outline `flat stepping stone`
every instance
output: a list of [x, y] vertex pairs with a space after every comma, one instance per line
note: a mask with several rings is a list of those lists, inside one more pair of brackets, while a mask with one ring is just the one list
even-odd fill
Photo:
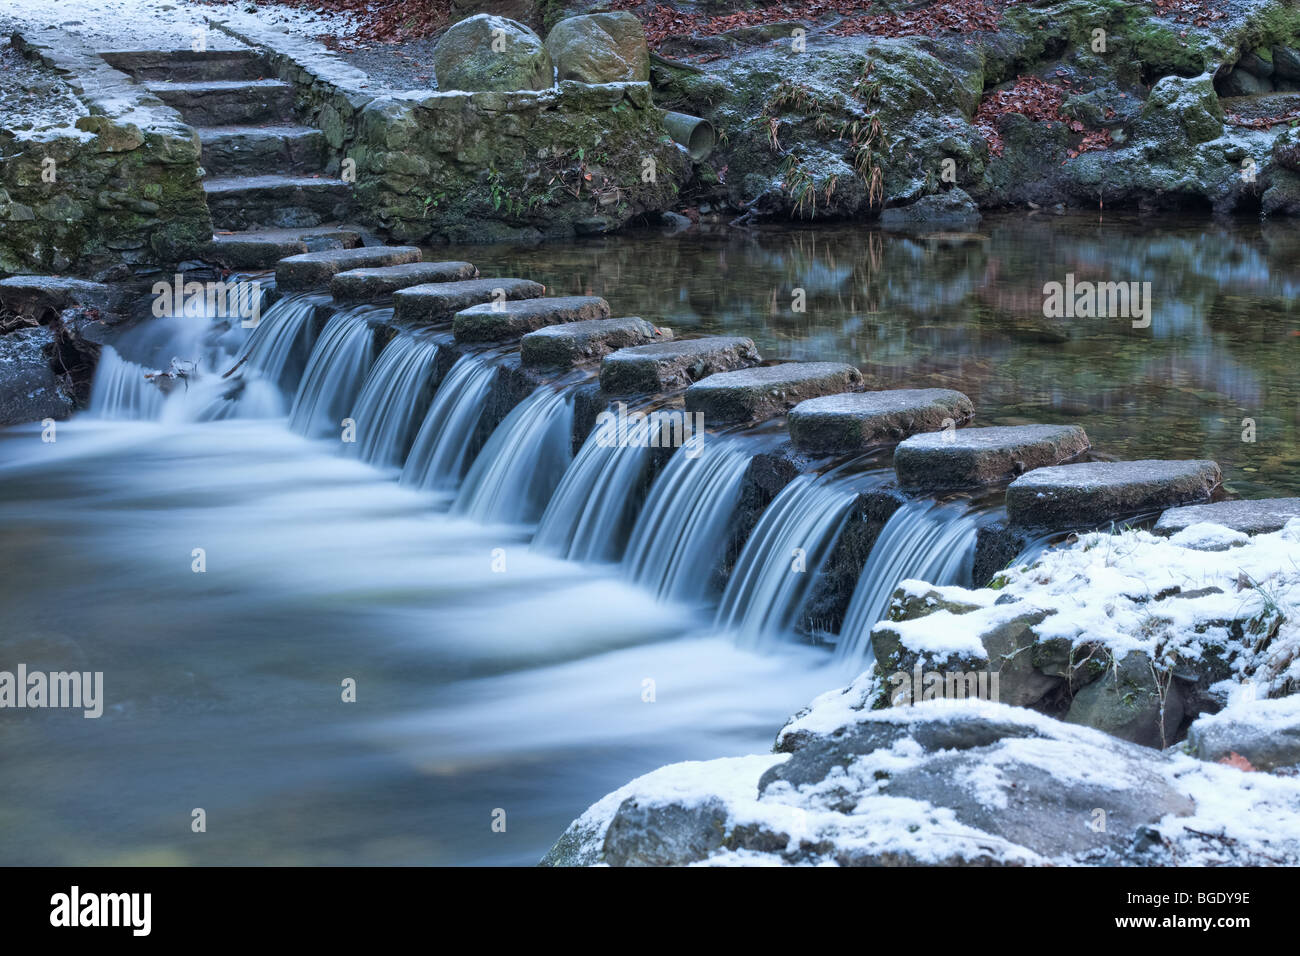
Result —
[[370, 301], [391, 297], [397, 290], [428, 283], [459, 281], [478, 277], [478, 269], [470, 263], [461, 261], [431, 262], [416, 261], [397, 265], [368, 268], [351, 269], [334, 275], [329, 282], [329, 290], [334, 300], [342, 302]]
[[123, 302], [124, 294], [120, 288], [77, 278], [35, 275], [18, 275], [0, 280], [0, 305], [18, 314], [40, 319], [48, 310], [59, 312], [69, 308], [80, 307], [92, 308], [112, 312]]
[[230, 269], [259, 269], [273, 266], [282, 259], [310, 252], [358, 247], [361, 243], [360, 233], [347, 229], [326, 227], [314, 229], [284, 230], [268, 230], [217, 235], [200, 251], [200, 258], [218, 263]]
[[1083, 428], [1073, 425], [1024, 425], [983, 427], [925, 433], [910, 437], [897, 446], [894, 457], [895, 469], [901, 486], [913, 490], [950, 490], [1009, 480], [1034, 469], [1060, 464], [1090, 449], [1090, 443]]
[[498, 341], [519, 338], [525, 334], [542, 328], [577, 321], [608, 318], [610, 311], [609, 303], [601, 297], [582, 296], [534, 298], [476, 305], [456, 313], [453, 320], [453, 333], [457, 341], [465, 343]]
[[877, 444], [901, 441], [915, 434], [943, 429], [948, 422], [961, 426], [973, 418], [975, 410], [970, 399], [961, 392], [947, 389], [900, 389], [893, 390], [849, 393], [812, 398], [797, 405], [789, 412], [788, 427], [792, 441], [799, 450], [824, 454], [857, 452]]
[[337, 273], [359, 268], [388, 266], [420, 261], [420, 250], [412, 246], [371, 246], [352, 249], [327, 250], [291, 256], [280, 261], [276, 266], [277, 287], [282, 291], [297, 291], [326, 287]]
[[568, 367], [599, 358], [613, 351], [649, 343], [670, 341], [674, 335], [670, 329], [656, 327], [651, 323], [639, 317], [621, 317], [579, 321], [546, 327], [524, 335], [520, 343], [521, 359], [525, 365], [539, 367]]
[[798, 404], [811, 398], [838, 393], [861, 387], [862, 375], [856, 367], [842, 363], [818, 362], [809, 363], [794, 362], [777, 365], [715, 374], [697, 382], [686, 390], [685, 405], [688, 412], [702, 412], [707, 423], [713, 424], [761, 421], [784, 414]]
[[545, 285], [529, 280], [516, 278], [480, 278], [442, 283], [428, 283], [399, 290], [394, 293], [394, 317], [397, 322], [428, 324], [448, 321], [456, 313], [476, 304], [536, 298], [545, 295]]
[[701, 379], [716, 373], [746, 368], [757, 364], [762, 359], [752, 340], [746, 337], [714, 336], [623, 348], [604, 357], [601, 368], [600, 381], [602, 391], [611, 395], [626, 395], [652, 393], [682, 389]]
[[1163, 536], [1171, 536], [1195, 524], [1211, 523], [1250, 535], [1273, 533], [1281, 529], [1293, 518], [1300, 517], [1300, 498], [1273, 498], [1254, 500], [1235, 500], [1177, 507], [1165, 511], [1153, 528], [1153, 533]]
[[1089, 462], [1041, 468], [1019, 478], [1008, 487], [1006, 500], [1009, 519], [1013, 525], [1060, 530], [1083, 527], [1097, 527], [1113, 521], [1181, 505], [1208, 501], [1223, 482], [1218, 464], [1208, 460], [1166, 461], [1162, 459], [1114, 462]]

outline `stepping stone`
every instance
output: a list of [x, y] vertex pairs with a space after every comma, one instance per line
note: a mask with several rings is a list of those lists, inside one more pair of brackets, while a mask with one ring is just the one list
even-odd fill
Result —
[[1060, 464], [1088, 450], [1091, 446], [1083, 428], [1073, 425], [1025, 425], [984, 427], [926, 433], [910, 437], [897, 446], [894, 457], [895, 468], [900, 484], [907, 489], [937, 491], [955, 489], [1009, 480], [1033, 469]]
[[174, 82], [150, 80], [145, 86], [163, 102], [177, 110], [186, 123], [195, 126], [253, 125], [287, 121], [292, 116], [294, 101], [294, 86], [279, 80], [264, 79], [260, 80], [209, 80]]
[[230, 269], [257, 269], [271, 267], [284, 258], [309, 252], [358, 247], [361, 243], [360, 233], [339, 227], [295, 230], [268, 230], [217, 235], [200, 251], [200, 258], [218, 263]]
[[423, 284], [471, 279], [478, 277], [478, 269], [468, 262], [448, 261], [444, 262], [413, 262], [384, 267], [353, 269], [338, 273], [329, 282], [329, 290], [334, 299], [341, 302], [372, 301], [391, 297], [397, 290]]
[[1115, 462], [1089, 462], [1041, 468], [1016, 480], [1008, 487], [1006, 500], [1009, 519], [1013, 525], [1061, 530], [1083, 527], [1097, 527], [1112, 521], [1157, 511], [1175, 506], [1208, 501], [1221, 485], [1222, 477], [1218, 464], [1208, 460], [1169, 461], [1143, 460]]
[[332, 277], [340, 272], [358, 268], [387, 266], [419, 261], [421, 254], [418, 248], [410, 246], [373, 246], [353, 249], [329, 250], [296, 255], [281, 260], [276, 266], [277, 287], [284, 292], [321, 288], [327, 286]]
[[1290, 519], [1300, 517], [1300, 498], [1274, 498], [1254, 500], [1234, 500], [1172, 508], [1164, 512], [1153, 528], [1153, 533], [1163, 536], [1171, 536], [1197, 523], [1211, 523], [1250, 535], [1273, 533], [1284, 527]]
[[701, 411], [709, 424], [761, 421], [784, 414], [797, 404], [811, 398], [847, 391], [862, 386], [861, 372], [853, 365], [825, 362], [792, 362], [779, 365], [715, 374], [699, 381], [686, 390], [685, 403], [688, 412]]
[[201, 164], [209, 177], [217, 178], [273, 172], [278, 173], [308, 173], [318, 171], [326, 165], [327, 147], [323, 132], [310, 127], [291, 125], [264, 127], [242, 126], [199, 127], [197, 131], [201, 145]]
[[901, 389], [822, 396], [802, 402], [790, 411], [788, 419], [789, 432], [795, 446], [801, 450], [821, 454], [857, 452], [876, 444], [901, 441], [914, 434], [942, 429], [948, 421], [960, 426], [974, 417], [974, 407], [969, 398], [959, 391], [944, 389]]
[[539, 298], [476, 305], [458, 312], [453, 319], [453, 333], [458, 342], [486, 342], [517, 338], [544, 327], [585, 320], [607, 318], [611, 312], [608, 303], [601, 297], [574, 296]]
[[445, 322], [456, 313], [473, 305], [500, 300], [503, 295], [505, 300], [531, 299], [545, 295], [545, 286], [530, 280], [515, 278], [481, 278], [443, 283], [430, 283], [399, 290], [394, 293], [394, 319], [399, 322], [423, 324]]
[[750, 367], [762, 360], [751, 338], [716, 336], [623, 348], [608, 355], [602, 361], [600, 380], [602, 390], [609, 395], [626, 395], [670, 391], [687, 387], [693, 382], [715, 373]]
[[57, 313], [69, 308], [80, 307], [93, 308], [108, 312], [115, 311], [124, 299], [124, 292], [120, 288], [77, 278], [34, 275], [19, 275], [0, 280], [0, 305], [16, 313], [40, 320], [50, 310]]
[[351, 185], [341, 180], [323, 177], [267, 175], [203, 180], [202, 184], [215, 230], [243, 230], [261, 227], [309, 227], [349, 218], [352, 199]]
[[546, 327], [522, 336], [520, 345], [522, 362], [527, 366], [568, 367], [598, 358], [616, 350], [644, 344], [672, 340], [673, 332], [669, 329], [656, 327], [638, 316], [587, 320]]

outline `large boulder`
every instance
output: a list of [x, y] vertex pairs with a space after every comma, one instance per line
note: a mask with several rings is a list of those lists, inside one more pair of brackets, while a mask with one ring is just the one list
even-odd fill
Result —
[[433, 68], [441, 91], [507, 91], [548, 89], [554, 85], [554, 72], [551, 58], [540, 37], [522, 23], [499, 16], [479, 14], [453, 25], [438, 42], [433, 55]]
[[643, 28], [637, 17], [627, 11], [571, 17], [557, 23], [546, 38], [545, 46], [556, 68], [559, 81], [572, 80], [587, 83], [634, 82], [648, 82], [650, 77], [649, 55]]

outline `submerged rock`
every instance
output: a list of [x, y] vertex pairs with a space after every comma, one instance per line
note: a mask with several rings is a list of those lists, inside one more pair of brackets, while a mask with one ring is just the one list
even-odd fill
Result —
[[524, 24], [499, 16], [479, 14], [454, 24], [439, 40], [433, 54], [433, 66], [439, 89], [443, 91], [507, 91], [548, 89], [554, 85], [552, 60], [540, 38]]
[[930, 228], [942, 226], [971, 226], [977, 224], [982, 218], [977, 205], [965, 191], [958, 186], [948, 190], [924, 196], [915, 202], [905, 206], [887, 208], [881, 215], [881, 224], [887, 228]]

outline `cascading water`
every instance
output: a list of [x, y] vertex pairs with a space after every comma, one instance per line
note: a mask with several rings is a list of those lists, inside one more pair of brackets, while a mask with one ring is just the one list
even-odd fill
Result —
[[519, 524], [535, 522], [543, 512], [571, 460], [573, 409], [572, 394], [544, 385], [513, 409], [494, 431], [472, 466], [451, 511], [485, 522]]
[[857, 486], [834, 472], [819, 476], [800, 475], [787, 484], [763, 513], [742, 550], [723, 595], [715, 620], [718, 626], [734, 633], [743, 644], [754, 645], [791, 630], [810, 586], [828, 555], [857, 495]]
[[311, 293], [288, 296], [276, 302], [261, 319], [249, 339], [241, 360], [246, 375], [253, 373], [284, 391], [293, 390], [302, 373], [311, 350], [313, 334], [313, 321], [317, 306], [328, 304], [331, 300], [327, 295]]
[[434, 371], [439, 346], [437, 340], [400, 333], [391, 340], [370, 369], [350, 415], [356, 426], [356, 442], [344, 444], [345, 453], [375, 466], [400, 466], [406, 458], [419, 425], [427, 411], [432, 395], [429, 387]]
[[590, 435], [568, 469], [545, 510], [532, 543], [534, 550], [580, 561], [599, 562], [618, 561], [642, 499], [637, 490], [643, 482], [653, 458], [650, 437], [651, 424], [621, 421], [612, 435], [608, 429], [598, 428]]
[[660, 599], [697, 603], [708, 597], [714, 564], [721, 558], [727, 527], [737, 507], [741, 482], [754, 452], [747, 443], [732, 439], [706, 439], [697, 435], [675, 453], [656, 480], [627, 545], [623, 568], [632, 580], [652, 590]]
[[318, 337], [309, 359], [289, 415], [289, 426], [294, 431], [310, 437], [337, 434], [358, 396], [375, 356], [375, 320], [392, 311], [364, 305], [343, 310], [331, 317]]
[[414, 442], [401, 474], [400, 483], [416, 488], [450, 492], [456, 488], [466, 471], [471, 443], [483, 411], [486, 398], [497, 371], [495, 366], [476, 356], [463, 356], [453, 366], [440, 386]]
[[109, 419], [152, 420], [159, 416], [165, 399], [163, 392], [146, 378], [153, 370], [123, 358], [113, 346], [104, 346], [95, 374], [89, 409], [89, 415]]
[[942, 503], [924, 499], [908, 502], [897, 509], [885, 523], [868, 557], [847, 609], [836, 656], [849, 663], [856, 672], [866, 668], [874, 659], [870, 638], [871, 628], [886, 615], [892, 594], [902, 581], [915, 578], [937, 585], [970, 584], [980, 514], [965, 500]]

